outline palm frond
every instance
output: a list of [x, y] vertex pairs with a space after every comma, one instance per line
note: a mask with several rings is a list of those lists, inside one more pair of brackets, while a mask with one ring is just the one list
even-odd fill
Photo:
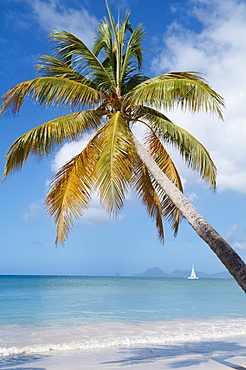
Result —
[[123, 55], [123, 53], [126, 41], [126, 39], [125, 41], [127, 29], [132, 35], [133, 31], [133, 30], [130, 23], [130, 11], [128, 10], [127, 9], [123, 20], [120, 25], [119, 20], [117, 25], [118, 41], [121, 48], [121, 55]]
[[164, 240], [164, 229], [162, 219], [164, 215], [162, 206], [158, 195], [155, 190], [153, 186], [151, 175], [146, 167], [139, 158], [135, 163], [134, 170], [134, 175], [132, 179], [132, 185], [135, 190], [140, 197], [143, 203], [146, 207], [150, 217], [154, 219], [158, 233], [159, 240], [162, 244]]
[[121, 208], [124, 202], [125, 196], [132, 174], [133, 167], [132, 166], [132, 159], [133, 153], [131, 153], [132, 147], [132, 140], [128, 125], [122, 116], [120, 112], [117, 112], [111, 116], [103, 128], [103, 133], [100, 145], [102, 149], [95, 170], [95, 175], [97, 179], [97, 186], [102, 205], [107, 209], [110, 214], [117, 215]]
[[56, 246], [59, 242], [64, 243], [73, 225], [73, 218], [78, 219], [88, 207], [91, 198], [91, 194], [95, 187], [95, 180], [93, 176], [93, 172], [98, 155], [98, 149], [93, 140], [91, 140], [83, 151], [73, 158], [60, 169], [55, 176], [51, 184], [49, 192], [46, 199], [46, 208], [51, 217], [53, 217], [57, 225]]
[[97, 30], [95, 39], [93, 47], [93, 52], [97, 57], [98, 55], [102, 49], [106, 52], [105, 53], [112, 63], [111, 57], [112, 55], [112, 38], [110, 25], [107, 19], [105, 17], [99, 25]]
[[59, 59], [46, 55], [42, 55], [44, 56], [41, 56], [36, 67], [38, 77], [54, 77], [63, 78], [78, 82], [87, 85], [97, 90], [98, 86], [88, 79], [76, 71], [73, 67], [77, 67], [72, 64], [68, 65]]
[[[146, 107], [141, 107], [142, 115], [142, 119], [146, 121], [154, 133], [165, 142], [168, 143], [177, 148], [180, 154], [188, 167], [198, 172], [203, 179], [211, 186], [215, 189], [216, 187], [216, 168], [208, 152], [202, 144], [192, 135], [187, 131], [176, 125], [161, 113], [153, 109]], [[138, 118], [141, 117], [139, 113]]]
[[[134, 57], [137, 59], [138, 68], [141, 69], [142, 65], [142, 47], [141, 42], [144, 35], [143, 27], [140, 25], [135, 29], [133, 30], [130, 23], [130, 12], [126, 11], [124, 19], [121, 24], [115, 22], [111, 12], [107, 4], [106, 4], [109, 16], [109, 21], [105, 18], [99, 25], [94, 45], [93, 51], [97, 56], [102, 49], [106, 53], [106, 59], [102, 64], [112, 69], [116, 83], [118, 87], [126, 80], [126, 74], [129, 79], [129, 74], [136, 70], [136, 67], [129, 68], [130, 64], [130, 59]], [[131, 32], [130, 40], [125, 39], [127, 30]], [[124, 49], [127, 42], [126, 51]]]
[[[52, 57], [48, 55], [42, 55], [38, 61], [36, 68], [38, 76], [39, 77], [58, 77], [65, 78], [79, 82], [81, 82], [85, 80], [83, 76], [74, 70], [71, 66], [56, 58]], [[89, 85], [90, 81], [88, 81]]]
[[[178, 172], [171, 158], [166, 150], [156, 135], [151, 132], [146, 136], [145, 142], [148, 147], [148, 151], [159, 167], [164, 173], [175, 185], [182, 193], [183, 191], [182, 183]], [[181, 221], [181, 214], [179, 210], [166, 194], [164, 190], [154, 181], [154, 184], [156, 191], [159, 195], [163, 208], [163, 212], [164, 216], [170, 223], [175, 235], [177, 234], [180, 221]]]
[[112, 88], [115, 84], [114, 77], [111, 71], [111, 69], [107, 70], [93, 52], [80, 40], [73, 35], [67, 32], [63, 31], [57, 31], [50, 35], [51, 40], [54, 45], [55, 56], [56, 55], [58, 59], [65, 61], [70, 57], [73, 68], [79, 73], [91, 80], [92, 82], [100, 80], [100, 87]]
[[58, 145], [62, 144], [65, 139], [74, 140], [87, 131], [97, 129], [101, 124], [101, 117], [103, 116], [96, 111], [90, 111], [86, 111], [70, 114], [50, 121], [42, 125], [35, 128], [21, 136], [11, 145], [6, 154], [5, 158], [6, 162], [4, 171], [3, 180], [10, 174], [16, 170], [20, 170], [30, 154], [34, 155], [40, 158], [47, 155]]
[[123, 44], [124, 44], [125, 35], [127, 30], [131, 32], [132, 33], [134, 32], [131, 25], [130, 20], [130, 16], [131, 14], [128, 8], [125, 13], [124, 19], [120, 26], [118, 22], [119, 35], [120, 35], [119, 41]]
[[[127, 94], [130, 91], [136, 87], [136, 86], [149, 79], [148, 77], [141, 73], [137, 73], [133, 75], [128, 76], [130, 77], [125, 80], [127, 81], [123, 81], [122, 92], [123, 95]], [[125, 74], [126, 76], [126, 73]]]
[[175, 107], [179, 107], [183, 110], [197, 113], [202, 111], [211, 112], [219, 116], [219, 118], [223, 119], [222, 109], [224, 106], [223, 98], [211, 88], [199, 74], [194, 72], [171, 72], [160, 76], [152, 78], [135, 87], [128, 95], [126, 98], [128, 104], [135, 105], [145, 104], [160, 109], [171, 110]]
[[69, 107], [73, 109], [86, 105], [91, 106], [91, 105], [96, 106], [103, 100], [103, 94], [98, 90], [79, 82], [60, 77], [43, 77], [21, 83], [10, 89], [7, 93], [2, 96], [3, 100], [0, 111], [1, 114], [8, 109], [12, 110], [14, 114], [18, 113], [26, 97], [31, 95], [40, 105], [49, 106], [54, 106]]
[[[178, 194], [182, 188], [181, 182], [177, 173], [175, 173], [175, 167], [164, 148], [158, 141], [159, 138], [151, 137], [151, 141], [156, 143], [154, 145], [159, 151], [159, 153], [154, 153], [153, 158], [144, 148], [134, 136], [133, 137], [134, 145], [140, 159], [148, 171], [151, 183], [155, 192], [158, 197], [158, 201], [161, 207], [162, 212], [162, 216], [170, 222], [176, 236], [179, 224], [181, 220], [181, 214], [179, 210], [172, 200], [172, 192], [169, 187], [170, 181], [174, 183], [180, 190], [177, 189]], [[157, 160], [163, 167], [162, 169], [156, 164]], [[162, 187], [162, 180], [166, 181], [166, 186]], [[152, 150], [152, 146], [148, 149]], [[147, 202], [148, 200], [148, 195], [147, 196]]]
[[[130, 12], [127, 10], [123, 21], [120, 26], [119, 22], [118, 20], [117, 29], [117, 34], [115, 38], [115, 43], [114, 43], [116, 58], [116, 84], [118, 88], [118, 91], [121, 91], [122, 82], [124, 78], [124, 71], [123, 69], [125, 57], [124, 52], [126, 42], [125, 38], [126, 36], [126, 32], [128, 29], [131, 33], [132, 32], [132, 28], [130, 24]], [[126, 68], [128, 63], [126, 61], [125, 70]]]
[[159, 139], [153, 132], [149, 132], [145, 137], [145, 143], [148, 147], [148, 151], [152, 157], [156, 162], [160, 168], [165, 174], [178, 188], [181, 192], [183, 192], [182, 183], [180, 177], [176, 168], [171, 158]]
[[[108, 4], [106, 0], [106, 5], [109, 17], [110, 22], [112, 45], [112, 50], [111, 54], [113, 54], [115, 58], [114, 67], [114, 71], [113, 69], [115, 81], [117, 94], [120, 94], [122, 82], [124, 77], [124, 72], [122, 75], [122, 68], [124, 57], [125, 39], [125, 35], [127, 30], [132, 31], [129, 18], [130, 18], [130, 12], [126, 11], [124, 19], [122, 23], [119, 22], [116, 24]], [[109, 57], [109, 60], [113, 59], [113, 57]], [[105, 53], [108, 55], [108, 52]]]
[[103, 51], [106, 57], [102, 63], [103, 67], [113, 75], [114, 81], [116, 81], [116, 57], [114, 48], [113, 43], [113, 37], [109, 21], [108, 21], [105, 17], [101, 23], [100, 23], [97, 31], [95, 40], [93, 48], [93, 52], [97, 57], [101, 51]]
[[142, 53], [143, 51], [142, 42], [145, 35], [144, 29], [142, 25], [140, 24], [133, 30], [127, 45], [125, 53], [123, 59], [123, 63], [121, 73], [121, 83], [123, 80], [126, 72], [130, 62], [131, 58], [136, 58], [137, 62], [137, 66], [139, 70], [142, 68], [142, 57], [143, 57]]
[[114, 18], [108, 4], [108, 2], [109, 1], [105, 0], [106, 7], [108, 14], [110, 23], [109, 23], [111, 31], [114, 37], [114, 39], [112, 39], [113, 44], [116, 40], [117, 43], [118, 32], [117, 34], [117, 26], [115, 22]]

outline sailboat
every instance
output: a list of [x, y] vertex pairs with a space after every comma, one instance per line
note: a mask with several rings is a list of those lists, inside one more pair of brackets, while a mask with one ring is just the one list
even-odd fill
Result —
[[190, 279], [198, 279], [198, 277], [197, 277], [195, 272], [194, 265], [192, 265], [191, 275], [187, 278]]

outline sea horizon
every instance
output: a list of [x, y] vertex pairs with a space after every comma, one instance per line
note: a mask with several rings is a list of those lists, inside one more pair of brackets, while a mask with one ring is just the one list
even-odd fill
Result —
[[[186, 276], [144, 276], [143, 274], [148, 270], [155, 269], [153, 268], [148, 268], [147, 270], [142, 273], [126, 274], [121, 274], [117, 272], [113, 274], [107, 274], [103, 275], [99, 274], [92, 275], [86, 274], [61, 274], [63, 273], [55, 274], [48, 273], [36, 274], [12, 273], [0, 273], [0, 277], [3, 276], [35, 276], [39, 277], [46, 276], [55, 276], [60, 277], [58, 276], [70, 277], [68, 276], [75, 277], [117, 277], [132, 277], [136, 278], [140, 277], [149, 278], [178, 278], [185, 279], [188, 277]], [[209, 273], [202, 271], [197, 271], [198, 275], [200, 273], [204, 274], [209, 275], [223, 274], [228, 273], [228, 277], [222, 277], [222, 278], [227, 279], [233, 279], [233, 277], [229, 274], [228, 270], [224, 269], [226, 270], [215, 272]], [[166, 274], [171, 274], [176, 271], [181, 272], [189, 272], [191, 271], [187, 269], [185, 270], [180, 270], [176, 269]], [[198, 276], [200, 280], [201, 279], [216, 279], [218, 278], [216, 277], [208, 277]], [[164, 272], [164, 271], [160, 269], [160, 270]]]

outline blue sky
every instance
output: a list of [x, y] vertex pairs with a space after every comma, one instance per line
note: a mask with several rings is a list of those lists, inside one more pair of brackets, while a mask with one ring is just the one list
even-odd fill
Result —
[[[209, 150], [218, 170], [218, 188], [215, 194], [199, 179], [198, 175], [186, 169], [177, 154], [170, 150], [184, 182], [185, 194], [199, 211], [209, 222], [236, 250], [245, 261], [246, 257], [246, 219], [245, 215], [246, 185], [246, 103], [246, 76], [244, 70], [246, 55], [246, 2], [233, 0], [192, 0], [182, 1], [168, 0], [164, 1], [130, 0], [120, 1], [108, 0], [115, 16], [119, 10], [123, 13], [127, 7], [131, 10], [131, 19], [133, 26], [143, 22], [146, 29], [144, 72], [151, 77], [170, 71], [197, 71], [202, 72], [213, 88], [225, 98], [226, 106], [224, 113], [225, 121], [221, 122], [210, 115], [191, 115], [173, 111], [169, 116], [174, 122], [193, 133]], [[55, 229], [53, 221], [45, 214], [43, 204], [49, 183], [55, 170], [78, 151], [84, 142], [75, 142], [59, 148], [41, 163], [30, 159], [21, 172], [10, 176], [0, 188], [0, 199], [1, 209], [0, 274], [65, 274], [88, 275], [113, 275], [118, 271], [122, 276], [141, 272], [150, 267], [158, 266], [168, 273], [176, 269], [189, 269], [193, 263], [198, 271], [211, 272], [225, 271], [224, 267], [206, 244], [202, 241], [184, 220], [181, 225], [178, 236], [174, 238], [168, 224], [165, 224], [165, 246], [159, 245], [154, 224], [138, 200], [130, 193], [118, 220], [110, 220], [95, 198], [88, 211], [80, 221], [76, 221], [73, 229], [64, 247], [54, 247]], [[35, 64], [40, 55], [51, 52], [47, 37], [52, 28], [62, 29], [73, 33], [89, 45], [93, 43], [94, 32], [98, 21], [106, 14], [104, 0], [2, 0], [0, 19], [0, 57], [1, 61], [0, 80], [0, 96], [16, 83], [35, 78]], [[40, 108], [30, 99], [24, 105], [19, 115], [15, 117], [9, 115], [0, 118], [1, 132], [0, 142], [1, 174], [4, 167], [4, 156], [8, 148], [16, 138], [28, 130], [64, 113], [59, 109]]]

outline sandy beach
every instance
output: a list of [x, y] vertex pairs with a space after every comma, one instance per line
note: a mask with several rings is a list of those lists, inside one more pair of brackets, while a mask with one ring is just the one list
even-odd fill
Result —
[[50, 352], [40, 354], [24, 355], [4, 358], [0, 362], [0, 368], [5, 369], [53, 370], [79, 370], [84, 369], [89, 370], [108, 369], [115, 370], [125, 368], [143, 370], [151, 369], [158, 370], [182, 369], [193, 370], [212, 370], [235, 369], [239, 370], [246, 369], [246, 340], [243, 336], [215, 341], [182, 343], [176, 343], [172, 345], [148, 346], [132, 346], [126, 347], [84, 351]]

